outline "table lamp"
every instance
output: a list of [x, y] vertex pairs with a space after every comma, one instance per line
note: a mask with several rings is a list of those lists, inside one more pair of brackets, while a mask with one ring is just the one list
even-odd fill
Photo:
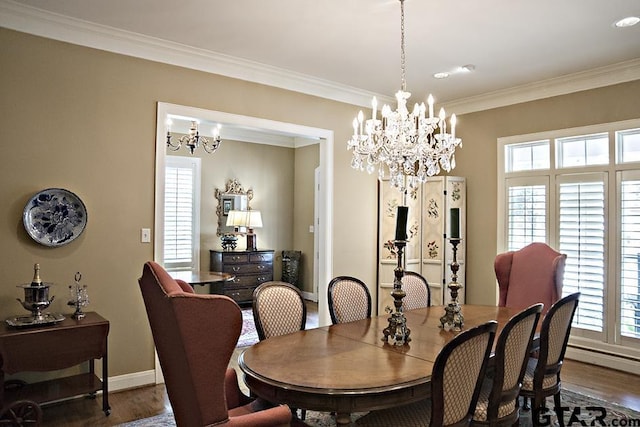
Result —
[[246, 223], [245, 225], [248, 229], [246, 237], [247, 237], [247, 242], [246, 246], [248, 251], [256, 251], [257, 249], [256, 245], [257, 241], [256, 235], [254, 232], [254, 228], [260, 228], [263, 226], [260, 211], [254, 210], [248, 210], [246, 218]]

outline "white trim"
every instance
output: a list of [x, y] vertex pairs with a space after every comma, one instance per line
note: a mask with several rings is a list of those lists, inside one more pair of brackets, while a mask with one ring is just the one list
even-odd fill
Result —
[[579, 361], [585, 363], [596, 365], [629, 373], [640, 375], [640, 360], [637, 359], [633, 360], [611, 354], [600, 353], [581, 348], [573, 347], [569, 344], [566, 351], [565, 358]]
[[0, 0], [0, 26], [14, 30], [97, 49], [216, 74], [267, 85], [370, 108], [371, 98], [375, 95], [381, 103], [391, 104], [395, 102], [393, 97], [375, 93], [346, 85], [232, 56], [206, 50], [86, 21], [46, 11], [9, 0]]
[[148, 371], [143, 371], [126, 374], [108, 378], [108, 388], [109, 392], [113, 392], [128, 389], [144, 386], [152, 384], [156, 384], [154, 370], [146, 370]]
[[[143, 35], [56, 14], [9, 0], [0, 0], [0, 26], [14, 30], [88, 47], [221, 75], [369, 108], [371, 99], [375, 95], [381, 104], [395, 104], [395, 99], [391, 96], [372, 92], [280, 68]], [[616, 84], [640, 79], [640, 58], [629, 61], [479, 95], [443, 103], [444, 107], [459, 114], [474, 112]]]
[[531, 83], [444, 103], [443, 105], [448, 111], [452, 111], [459, 115], [479, 111], [563, 95], [586, 90], [632, 81], [640, 79], [640, 58], [585, 71]]

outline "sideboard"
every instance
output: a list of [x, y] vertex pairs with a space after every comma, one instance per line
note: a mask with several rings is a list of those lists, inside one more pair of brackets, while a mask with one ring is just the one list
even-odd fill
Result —
[[224, 283], [224, 294], [232, 298], [239, 304], [251, 303], [254, 289], [260, 284], [264, 282], [273, 280], [273, 272], [274, 250], [238, 251], [230, 251], [210, 250], [210, 271], [216, 271], [231, 274], [236, 277], [232, 280]]

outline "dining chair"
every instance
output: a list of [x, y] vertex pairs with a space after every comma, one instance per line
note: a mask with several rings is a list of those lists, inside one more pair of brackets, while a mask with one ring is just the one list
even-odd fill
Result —
[[[580, 292], [569, 295], [561, 299], [551, 307], [543, 319], [540, 331], [540, 344], [537, 358], [529, 358], [524, 375], [520, 394], [525, 399], [531, 399], [533, 411], [532, 418], [534, 425], [539, 425], [539, 416], [547, 397], [553, 395], [555, 407], [558, 411], [561, 406], [560, 396], [561, 386], [560, 374], [567, 345], [570, 334], [572, 321], [579, 302]], [[563, 415], [560, 411], [557, 415], [560, 420]]]
[[[252, 307], [255, 326], [260, 341], [273, 337], [284, 335], [304, 330], [306, 325], [306, 305], [301, 291], [296, 287], [288, 283], [280, 281], [268, 281], [259, 285], [253, 292]], [[301, 409], [300, 417], [303, 421], [306, 416], [306, 409]], [[293, 412], [297, 413], [297, 408], [292, 408]]]
[[373, 411], [356, 421], [356, 425], [370, 427], [383, 427], [407, 425], [424, 427], [465, 426], [470, 425], [479, 395], [482, 382], [493, 344], [498, 322], [491, 321], [460, 333], [444, 346], [434, 362], [431, 378], [431, 397], [411, 404]]
[[506, 426], [516, 425], [519, 421], [519, 410], [518, 399], [529, 356], [533, 338], [543, 305], [539, 303], [527, 308], [511, 318], [505, 325], [498, 337], [491, 366], [491, 374], [485, 375], [473, 418], [473, 425]]
[[328, 286], [328, 303], [330, 315], [333, 324], [350, 322], [371, 317], [372, 304], [369, 290], [365, 283], [355, 277], [347, 276], [339, 276], [332, 279]]
[[253, 399], [241, 393], [236, 371], [228, 366], [242, 329], [242, 317], [240, 308], [231, 298], [221, 295], [206, 295], [196, 294], [188, 283], [174, 279], [157, 263], [150, 261], [145, 263], [139, 283], [158, 357], [163, 372], [166, 389], [177, 426], [205, 426], [214, 425], [237, 426], [276, 426], [289, 425], [291, 418], [291, 409], [285, 405], [274, 406], [259, 399]]
[[431, 292], [427, 280], [421, 275], [415, 272], [409, 271], [405, 271], [401, 280], [402, 284], [402, 289], [405, 291], [406, 295], [403, 299], [403, 310], [409, 310], [428, 307], [431, 305]]
[[563, 277], [566, 259], [566, 255], [558, 252], [546, 244], [539, 242], [534, 242], [517, 251], [511, 251], [496, 255], [494, 262], [494, 268], [499, 288], [499, 306], [505, 306], [524, 309], [535, 303], [544, 303], [543, 314], [562, 296]]
[[253, 293], [252, 307], [255, 325], [260, 341], [273, 337], [292, 333], [305, 329], [306, 323], [306, 306], [301, 291], [297, 288], [289, 283], [278, 281], [269, 281], [263, 283], [256, 288]]

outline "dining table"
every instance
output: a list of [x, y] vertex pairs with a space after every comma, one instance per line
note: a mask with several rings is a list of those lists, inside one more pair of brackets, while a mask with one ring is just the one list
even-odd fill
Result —
[[[346, 323], [325, 326], [270, 338], [245, 349], [239, 356], [238, 363], [244, 374], [245, 381], [252, 394], [271, 402], [287, 404], [292, 407], [336, 413], [336, 424], [349, 424], [351, 413], [364, 412], [412, 403], [430, 396], [430, 381], [435, 360], [442, 348], [460, 332], [442, 329], [440, 319], [444, 313], [443, 305], [404, 311], [411, 340], [402, 346], [383, 341], [383, 329], [388, 326], [388, 314]], [[461, 306], [464, 317], [463, 331], [492, 320], [498, 323], [498, 334], [511, 317], [521, 311], [516, 308], [466, 304]]]
[[219, 294], [224, 295], [224, 284], [234, 280], [235, 276], [231, 274], [223, 272], [201, 271], [192, 271], [173, 271], [169, 273], [173, 278], [182, 280], [188, 283], [192, 286], [200, 285], [201, 286], [209, 285], [209, 294]]

